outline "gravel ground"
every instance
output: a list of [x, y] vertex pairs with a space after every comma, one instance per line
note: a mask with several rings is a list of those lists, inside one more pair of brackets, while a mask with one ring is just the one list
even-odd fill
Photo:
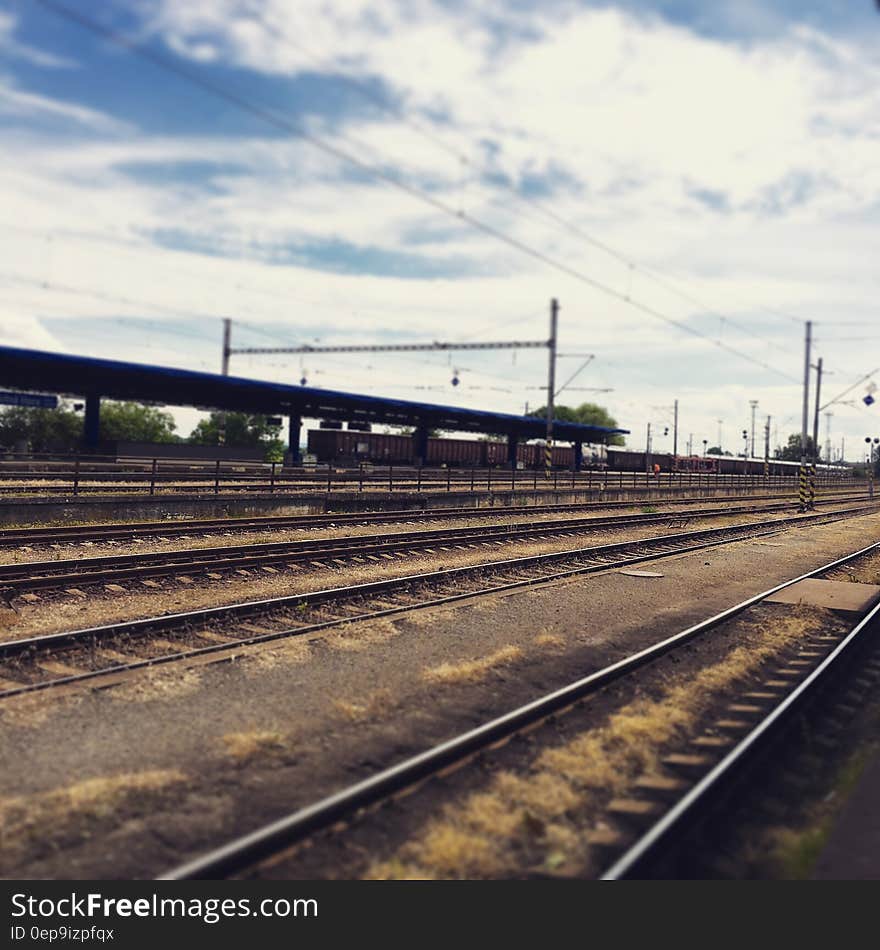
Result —
[[0, 777], [0, 828], [6, 834], [0, 869], [5, 876], [102, 877], [148, 875], [499, 712], [560, 685], [787, 578], [880, 538], [880, 514], [836, 524], [790, 530], [775, 538], [736, 544], [652, 563], [662, 578], [638, 578], [610, 572], [421, 612], [393, 621], [354, 624], [318, 636], [252, 649], [244, 660], [201, 667], [162, 669], [111, 688], [22, 697], [5, 703], [0, 711], [0, 741], [5, 765]]

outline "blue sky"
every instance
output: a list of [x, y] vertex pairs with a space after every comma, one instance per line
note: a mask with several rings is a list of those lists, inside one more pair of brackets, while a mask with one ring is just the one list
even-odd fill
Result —
[[[0, 188], [7, 214], [0, 269], [1, 342], [211, 369], [217, 368], [221, 317], [232, 316], [241, 345], [544, 337], [550, 296], [562, 300], [562, 352], [594, 352], [595, 358], [572, 386], [614, 389], [600, 396], [572, 387], [561, 401], [601, 400], [641, 443], [645, 424], [664, 420], [675, 397], [681, 402], [684, 437], [716, 439], [718, 417], [741, 430], [752, 398], [788, 432], [797, 427], [803, 319], [814, 319], [832, 395], [877, 365], [875, 253], [880, 185], [880, 14], [871, 0], [827, 2], [546, 2], [433, 3], [428, 0], [300, 0], [147, 0], [68, 4], [247, 105], [232, 104], [31, 2], [0, 1]], [[233, 358], [235, 372], [348, 389], [514, 411], [542, 402], [543, 354], [523, 352], [451, 356]], [[860, 405], [833, 405], [832, 437], [855, 444], [877, 421]], [[471, 219], [510, 239], [508, 244], [468, 223]], [[184, 431], [198, 417], [180, 413]]]

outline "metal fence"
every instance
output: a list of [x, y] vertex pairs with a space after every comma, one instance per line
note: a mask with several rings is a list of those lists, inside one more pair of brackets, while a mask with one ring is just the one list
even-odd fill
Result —
[[[797, 472], [783, 474], [652, 473], [599, 470], [579, 471], [449, 467], [378, 466], [367, 464], [344, 468], [331, 464], [292, 467], [277, 463], [256, 463], [252, 461], [156, 459], [112, 461], [105, 458], [78, 456], [71, 459], [0, 460], [0, 495], [29, 495], [140, 494], [157, 495], [251, 493], [413, 492], [417, 493], [519, 491], [636, 491], [652, 497], [691, 492], [722, 494], [797, 492]], [[866, 488], [865, 482], [840, 473], [821, 473], [816, 476], [817, 490]]]

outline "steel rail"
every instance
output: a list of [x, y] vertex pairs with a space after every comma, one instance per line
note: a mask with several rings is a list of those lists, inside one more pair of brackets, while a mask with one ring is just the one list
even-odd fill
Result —
[[635, 876], [687, 825], [695, 820], [697, 812], [708, 808], [710, 799], [722, 793], [725, 786], [736, 778], [754, 757], [760, 753], [785, 724], [815, 693], [830, 672], [880, 616], [880, 602], [878, 602], [804, 680], [800, 683], [691, 789], [620, 857], [602, 875], [602, 880], [617, 880]]
[[831, 570], [880, 548], [880, 541], [773, 587], [632, 655], [405, 760], [370, 777], [253, 831], [201, 856], [163, 873], [157, 880], [212, 879], [239, 871], [332, 825], [474, 754], [571, 705], [606, 685], [627, 675], [744, 611], [767, 597], [800, 581]]
[[[0, 660], [47, 646], [55, 648], [80, 642], [145, 632], [158, 633], [180, 627], [191, 628], [193, 624], [246, 617], [281, 609], [295, 609], [303, 604], [313, 605], [406, 589], [416, 584], [434, 584], [483, 574], [551, 565], [568, 560], [593, 561], [575, 568], [516, 582], [524, 585], [576, 574], [593, 572], [737, 541], [770, 535], [793, 525], [822, 523], [861, 513], [861, 508], [852, 511], [797, 516], [772, 522], [757, 522], [635, 539], [556, 552], [504, 559], [333, 588], [162, 615], [28, 638], [0, 641]], [[621, 555], [611, 562], [607, 557]], [[628, 550], [634, 552], [632, 556], [625, 555]]]
[[[634, 508], [646, 505], [672, 507], [700, 502], [727, 501], [732, 512], [743, 510], [739, 504], [766, 500], [773, 501], [788, 497], [788, 492], [753, 496], [659, 498], [527, 506], [523, 505], [479, 507], [473, 506], [448, 508], [274, 516], [129, 523], [99, 523], [88, 525], [0, 529], [0, 547], [109, 539], [134, 539], [152, 535], [173, 537], [193, 533], [211, 533], [212, 529], [229, 531], [295, 528], [313, 528], [422, 520], [447, 520], [472, 517], [480, 518], [522, 514], [542, 514], [554, 512], [614, 510], [620, 508]], [[822, 501], [840, 502], [863, 499], [866, 493], [846, 492], [826, 493]], [[783, 507], [797, 507], [796, 499], [778, 502]]]
[[[288, 541], [196, 548], [172, 551], [32, 561], [0, 565], [0, 583], [12, 587], [56, 586], [60, 584], [172, 572], [180, 568], [208, 569], [226, 566], [235, 567], [278, 559], [314, 558], [367, 553], [403, 546], [410, 547], [425, 544], [485, 542], [541, 534], [569, 534], [605, 528], [623, 527], [664, 522], [671, 518], [669, 512], [598, 517], [447, 528], [318, 539], [297, 539]], [[687, 519], [779, 511], [790, 507], [786, 505], [754, 506], [733, 511], [720, 508], [687, 511]]]
[[[69, 585], [85, 586], [101, 582], [160, 576], [182, 571], [192, 572], [230, 570], [282, 562], [319, 561], [323, 558], [342, 559], [418, 549], [443, 544], [486, 544], [553, 535], [557, 536], [662, 523], [670, 519], [668, 512], [598, 518], [590, 518], [451, 528], [320, 539], [310, 539], [144, 553], [36, 561], [0, 565], [0, 589], [9, 594], [17, 591], [53, 588]], [[730, 513], [725, 509], [705, 509], [686, 513], [689, 520], [781, 510], [778, 505]], [[834, 512], [846, 513], [854, 509], [838, 509]], [[787, 523], [792, 519], [780, 519], [779, 523]]]

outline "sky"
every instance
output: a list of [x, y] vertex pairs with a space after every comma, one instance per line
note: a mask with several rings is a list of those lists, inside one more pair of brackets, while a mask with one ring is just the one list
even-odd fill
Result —
[[[880, 198], [880, 12], [873, 0], [648, 0], [644, 2], [393, 0], [0, 0], [0, 343], [219, 372], [223, 317], [233, 319], [233, 347], [547, 339], [550, 298], [560, 303], [560, 346], [558, 403], [599, 402], [631, 433], [627, 444], [643, 450], [649, 422], [655, 451], [671, 451], [673, 403], [679, 403], [679, 451], [715, 445], [740, 453], [755, 399], [759, 455], [767, 415], [774, 446], [801, 428], [805, 320], [813, 321], [814, 357], [823, 359], [821, 440], [859, 459], [867, 436], [880, 435], [880, 403], [865, 407], [866, 378], [880, 368], [877, 257]], [[545, 349], [400, 354], [231, 356], [232, 374], [515, 413], [545, 403]], [[184, 435], [200, 417], [195, 410], [174, 411]], [[85, 15], [90, 30], [63, 12]]]

